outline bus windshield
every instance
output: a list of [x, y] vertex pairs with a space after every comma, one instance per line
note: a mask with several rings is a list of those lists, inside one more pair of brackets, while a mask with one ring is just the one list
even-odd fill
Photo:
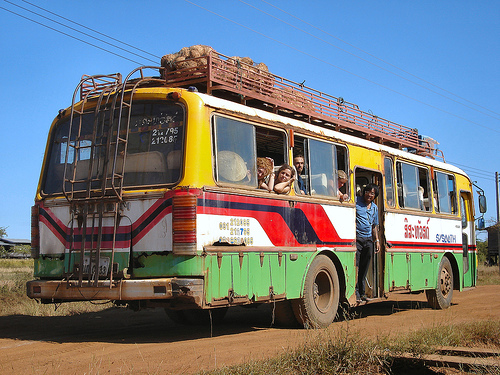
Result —
[[[114, 182], [116, 185], [116, 174], [123, 172], [123, 187], [136, 187], [174, 184], [180, 179], [184, 140], [185, 112], [183, 107], [176, 103], [160, 101], [154, 102], [137, 102], [133, 104], [129, 122], [127, 128], [128, 110], [123, 110], [120, 134], [120, 141], [116, 142], [116, 136], [118, 109], [111, 122], [109, 111], [87, 113], [80, 116], [75, 115], [71, 127], [69, 117], [58, 122], [52, 132], [42, 188], [43, 194], [55, 194], [62, 193], [64, 183], [66, 191], [70, 189], [74, 191], [103, 188], [103, 184], [109, 187], [111, 171], [115, 172]], [[103, 178], [106, 170], [107, 178]]]

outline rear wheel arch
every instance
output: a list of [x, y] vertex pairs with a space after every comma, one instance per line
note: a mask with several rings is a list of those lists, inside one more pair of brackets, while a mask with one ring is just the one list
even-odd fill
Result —
[[300, 296], [303, 297], [303, 292], [306, 276], [312, 263], [316, 257], [320, 255], [324, 255], [328, 257], [333, 263], [335, 267], [337, 272], [340, 285], [340, 293], [341, 291], [340, 299], [345, 298], [346, 286], [346, 281], [345, 272], [340, 261], [334, 252], [329, 250], [324, 250], [317, 253], [311, 257], [307, 266], [302, 276], [301, 286], [301, 291]]
[[340, 303], [343, 298], [344, 293], [340, 285], [340, 279], [345, 279], [338, 274], [344, 274], [341, 268], [338, 268], [340, 261], [334, 257], [328, 251], [318, 253], [313, 256], [305, 272], [302, 284], [301, 293], [301, 298], [290, 301], [297, 321], [305, 327], [316, 328], [322, 328], [326, 327], [336, 319]]

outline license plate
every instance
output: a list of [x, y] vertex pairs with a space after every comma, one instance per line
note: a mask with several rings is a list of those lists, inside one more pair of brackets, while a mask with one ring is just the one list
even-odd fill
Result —
[[[109, 265], [109, 261], [110, 261], [108, 257], [101, 257], [99, 260], [99, 276], [106, 276], [108, 275]], [[86, 274], [94, 274], [95, 272], [96, 263], [94, 262], [91, 263], [90, 257], [84, 257], [83, 268], [83, 273]]]

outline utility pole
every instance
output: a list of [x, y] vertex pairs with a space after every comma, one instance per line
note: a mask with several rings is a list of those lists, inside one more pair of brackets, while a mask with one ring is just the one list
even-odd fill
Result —
[[496, 201], [497, 219], [497, 223], [499, 223], [500, 221], [500, 205], [499, 198], [500, 194], [499, 183], [499, 173], [497, 172], [495, 172], [495, 176], [496, 192]]

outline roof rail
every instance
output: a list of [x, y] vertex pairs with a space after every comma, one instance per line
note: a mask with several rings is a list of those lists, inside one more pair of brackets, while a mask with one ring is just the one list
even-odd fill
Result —
[[356, 104], [350, 103], [339, 97], [335, 97], [286, 79], [245, 63], [239, 59], [226, 56], [212, 50], [205, 55], [176, 63], [170, 62], [164, 65], [163, 78], [169, 87], [184, 87], [195, 86], [200, 90], [212, 95], [225, 96], [231, 94], [242, 103], [270, 110], [321, 126], [350, 134], [413, 153], [433, 158], [437, 157], [445, 159], [443, 153], [435, 147], [438, 142], [430, 142], [419, 136], [417, 129], [401, 125], [361, 110]]
[[88, 96], [98, 96], [102, 91], [111, 86], [116, 86], [121, 84], [122, 78], [121, 73], [114, 73], [116, 74], [104, 75], [97, 75], [91, 76], [87, 75], [83, 75], [80, 82], [80, 100], [82, 100]]

